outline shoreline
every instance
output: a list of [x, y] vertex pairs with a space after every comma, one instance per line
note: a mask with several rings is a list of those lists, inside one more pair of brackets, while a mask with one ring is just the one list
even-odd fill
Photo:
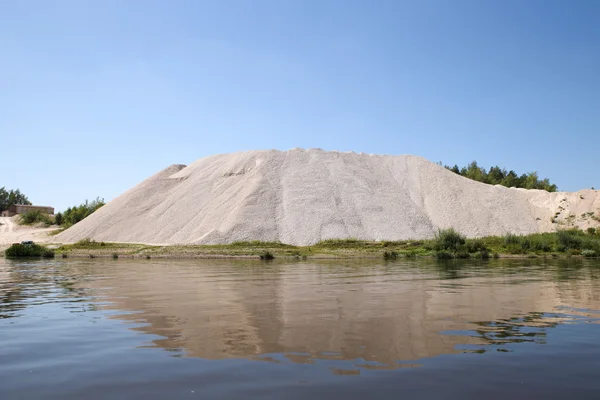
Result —
[[[380, 259], [384, 260], [417, 259], [445, 259], [437, 256], [435, 250], [428, 249], [429, 244], [421, 241], [400, 243], [388, 245], [383, 242], [349, 242], [339, 241], [329, 245], [318, 244], [314, 246], [294, 246], [276, 243], [250, 243], [219, 245], [170, 245], [164, 246], [140, 244], [93, 242], [86, 244], [73, 244], [43, 243], [42, 245], [54, 251], [56, 259], [93, 259], [97, 258], [106, 259], [219, 259], [246, 260], [294, 260], [298, 261], [315, 260], [335, 260]], [[599, 257], [585, 257], [580, 251], [562, 252], [530, 252], [515, 254], [490, 249], [488, 254], [473, 253], [460, 256], [454, 255], [451, 259], [479, 260], [496, 259], [556, 259], [581, 258], [598, 259]], [[2, 248], [0, 257], [6, 258]]]

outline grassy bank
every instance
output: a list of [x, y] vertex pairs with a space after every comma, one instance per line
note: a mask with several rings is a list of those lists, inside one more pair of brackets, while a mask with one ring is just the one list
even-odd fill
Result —
[[523, 258], [572, 256], [591, 257], [600, 257], [600, 233], [593, 230], [586, 232], [575, 230], [521, 236], [513, 235], [475, 239], [468, 239], [452, 229], [439, 231], [435, 238], [430, 240], [390, 241], [373, 242], [353, 239], [335, 240], [326, 240], [311, 246], [295, 246], [274, 242], [240, 242], [224, 245], [153, 246], [138, 244], [108, 243], [84, 240], [74, 244], [59, 247], [56, 251], [58, 257], [155, 258], [221, 258], [225, 257], [270, 259], [275, 258], [295, 259], [328, 258], [380, 258], [391, 259], [424, 257], [440, 259], [481, 259], [505, 257]]

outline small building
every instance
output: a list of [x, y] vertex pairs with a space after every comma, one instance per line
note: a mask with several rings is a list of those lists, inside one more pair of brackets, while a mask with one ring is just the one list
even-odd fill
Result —
[[9, 206], [7, 210], [2, 211], [1, 215], [4, 217], [11, 217], [15, 215], [22, 214], [31, 211], [39, 211], [43, 213], [50, 214], [54, 214], [54, 208], [52, 207], [45, 206], [27, 205], [17, 204]]

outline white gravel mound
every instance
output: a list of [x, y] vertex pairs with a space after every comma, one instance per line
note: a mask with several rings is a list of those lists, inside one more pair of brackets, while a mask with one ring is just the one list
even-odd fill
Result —
[[[86, 238], [102, 241], [159, 244], [212, 244], [254, 240], [275, 241], [297, 245], [309, 245], [329, 238], [354, 238], [368, 240], [397, 240], [431, 238], [441, 228], [452, 227], [470, 237], [501, 235], [508, 233], [523, 234], [555, 230], [562, 226], [597, 226], [598, 222], [589, 212], [599, 215], [600, 199], [597, 191], [589, 190], [576, 193], [549, 193], [537, 190], [524, 190], [484, 184], [464, 178], [422, 158], [408, 155], [394, 156], [331, 152], [315, 149], [294, 149], [287, 151], [254, 151], [212, 156], [201, 159], [188, 166], [174, 165], [149, 178], [112, 201], [84, 220], [57, 236], [57, 240], [66, 243]], [[571, 209], [579, 213], [573, 219]]]

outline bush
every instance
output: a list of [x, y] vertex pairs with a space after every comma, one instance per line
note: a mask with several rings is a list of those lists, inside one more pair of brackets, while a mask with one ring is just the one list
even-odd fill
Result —
[[522, 244], [510, 244], [505, 247], [508, 254], [525, 254], [526, 252], [521, 245]]
[[548, 252], [552, 250], [552, 241], [551, 241], [543, 237], [532, 236], [528, 237], [523, 237], [521, 242], [521, 246], [523, 250], [528, 251], [537, 251]]
[[436, 259], [453, 259], [454, 257], [453, 253], [449, 252], [450, 251], [438, 250], [440, 251], [436, 251], [433, 253], [433, 257]]
[[596, 228], [592, 227], [590, 227], [587, 229], [587, 233], [592, 236], [596, 234]]
[[398, 252], [397, 252], [393, 250], [386, 250], [383, 254], [383, 258], [386, 259], [397, 259], [398, 257]]
[[273, 260], [275, 258], [273, 254], [271, 252], [267, 251], [264, 252], [260, 254], [260, 259], [263, 260]]
[[485, 251], [489, 250], [488, 249], [483, 240], [479, 239], [474, 239], [472, 240], [467, 240], [466, 245], [466, 250], [470, 253], [475, 253]]
[[24, 245], [22, 244], [14, 244], [5, 251], [5, 256], [8, 258], [33, 257], [38, 257], [51, 258], [55, 256], [54, 251], [46, 248], [42, 246], [35, 244]]
[[589, 258], [598, 256], [597, 255], [597, 253], [593, 250], [585, 250], [581, 252], [581, 256], [582, 255], [585, 257], [589, 257]]
[[465, 250], [459, 250], [454, 253], [454, 257], [457, 258], [462, 259], [466, 259], [470, 258], [470, 253]]
[[514, 234], [510, 234], [509, 232], [504, 238], [505, 245], [510, 246], [508, 245], [513, 245], [517, 244], [520, 245], [522, 237]]
[[438, 251], [459, 251], [466, 241], [465, 237], [452, 228], [443, 230], [439, 230], [434, 240], [434, 249]]
[[408, 251], [404, 251], [403, 254], [406, 258], [416, 258], [418, 254], [415, 250], [406, 250]]
[[486, 260], [490, 258], [490, 254], [488, 250], [487, 249], [476, 252], [472, 255], [475, 258]]
[[582, 231], [572, 230], [563, 230], [556, 233], [558, 242], [558, 250], [562, 252], [569, 250], [578, 250], [582, 249], [583, 239], [581, 236]]
[[19, 222], [24, 225], [31, 225], [37, 223], [43, 223], [48, 226], [53, 224], [53, 222], [49, 214], [41, 212], [40, 210], [33, 210], [19, 215], [20, 217]]

